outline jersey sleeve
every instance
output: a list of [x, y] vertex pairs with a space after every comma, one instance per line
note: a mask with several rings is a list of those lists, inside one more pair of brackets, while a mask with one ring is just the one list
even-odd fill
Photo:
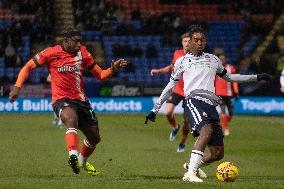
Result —
[[86, 48], [84, 45], [81, 49], [83, 61], [84, 69], [86, 69], [91, 70], [96, 64], [94, 60], [92, 55], [91, 54]]
[[50, 63], [50, 61], [49, 61], [51, 56], [54, 54], [54, 51], [52, 47], [49, 47], [36, 54], [33, 58], [34, 63], [38, 66], [42, 66], [46, 65]]
[[217, 66], [216, 71], [216, 75], [218, 75], [221, 79], [227, 72], [227, 71], [223, 65], [221, 61], [217, 56], [213, 55], [212, 56], [212, 60]]
[[183, 72], [183, 69], [182, 62], [184, 58], [184, 57], [181, 58], [179, 58], [174, 64], [173, 72], [172, 72], [169, 83], [167, 85], [162, 92], [159, 98], [155, 104], [152, 110], [151, 111], [155, 112], [153, 113], [158, 113], [159, 110], [164, 102], [169, 98], [172, 93], [172, 90], [173, 88], [181, 77]]
[[219, 74], [223, 72], [224, 70], [225, 69], [220, 60], [217, 56], [214, 55], [214, 59], [217, 64], [217, 71], [215, 71]]

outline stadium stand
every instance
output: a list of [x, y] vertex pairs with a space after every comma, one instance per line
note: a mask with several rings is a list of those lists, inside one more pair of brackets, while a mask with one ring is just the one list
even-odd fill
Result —
[[[248, 58], [268, 33], [275, 20], [280, 14], [283, 6], [275, 0], [254, 0], [249, 2], [242, 0], [232, 2], [224, 0], [210, 1], [182, 0], [178, 1], [156, 0], [70, 0], [62, 0], [58, 10], [53, 7], [53, 0], [40, 2], [31, 8], [28, 0], [23, 4], [14, 1], [0, 1], [1, 12], [0, 17], [0, 29], [4, 34], [0, 33], [0, 78], [3, 74], [7, 81], [13, 81], [11, 68], [8, 75], [8, 69], [4, 53], [7, 46], [7, 32], [10, 36], [11, 31], [18, 27], [17, 37], [13, 37], [13, 43], [19, 62], [14, 67], [18, 67], [33, 55], [34, 44], [40, 42], [48, 43], [55, 40], [54, 36], [56, 28], [53, 24], [56, 16], [59, 21], [62, 17], [55, 15], [64, 12], [66, 19], [72, 19], [70, 11], [59, 11], [65, 7], [64, 2], [72, 2], [73, 12], [74, 26], [80, 29], [84, 40], [91, 49], [97, 61], [101, 65], [109, 64], [114, 58], [125, 57], [131, 62], [131, 67], [123, 72], [118, 74], [118, 78], [111, 79], [109, 83], [123, 83], [127, 79], [130, 84], [144, 84], [149, 82], [155, 86], [168, 81], [168, 75], [153, 77], [149, 76], [149, 69], [156, 67], [161, 67], [170, 64], [174, 50], [180, 48], [180, 35], [185, 32], [189, 25], [195, 23], [203, 25], [207, 29], [208, 41], [207, 51], [211, 52], [216, 47], [224, 48], [230, 62], [243, 71], [248, 68], [247, 72], [255, 71], [253, 65], [242, 67]], [[31, 79], [31, 83], [38, 83], [43, 79]], [[27, 7], [27, 11], [21, 12], [23, 6]]]
[[[53, 25], [54, 17], [52, 6], [54, 2], [52, 0], [48, 1], [15, 1], [17, 0], [5, 1], [0, 1], [0, 63], [0, 74], [1, 80], [8, 82], [12, 82], [18, 72], [18, 68], [22, 66], [31, 56], [33, 54], [32, 51], [37, 44], [41, 44], [46, 47], [53, 40], [54, 36], [54, 29]], [[31, 82], [34, 83], [38, 83], [36, 77], [32, 77]], [[1, 74], [4, 72], [6, 74]]]
[[[143, 71], [144, 68], [162, 67], [170, 63], [173, 51], [179, 47], [179, 37], [186, 29], [189, 24], [194, 23], [200, 23], [206, 27], [208, 31], [208, 45], [209, 51], [216, 47], [223, 47], [231, 63], [236, 65], [241, 58], [250, 54], [264, 35], [268, 32], [263, 29], [273, 22], [274, 16], [269, 10], [260, 10], [262, 14], [249, 9], [251, 6], [242, 4], [241, 0], [237, 4], [228, 2], [224, 3], [219, 2], [209, 4], [192, 1], [183, 1], [177, 4], [171, 4], [166, 1], [150, 0], [133, 1], [127, 0], [120, 1], [112, 0], [107, 1], [96, 1], [97, 3], [90, 6], [90, 2], [84, 5], [76, 3], [84, 7], [77, 7], [75, 12], [82, 16], [84, 11], [92, 16], [94, 13], [97, 20], [96, 26], [88, 24], [93, 22], [85, 18], [85, 23], [78, 22], [81, 18], [77, 16], [77, 24], [86, 29], [95, 29], [93, 39], [100, 40], [104, 47], [106, 62], [119, 57], [128, 57], [131, 61], [135, 68], [133, 73], [128, 73], [130, 77], [134, 77]], [[158, 61], [155, 65], [146, 55], [146, 46], [151, 45], [159, 52], [156, 57]], [[128, 53], [138, 45], [143, 52], [142, 55], [134, 56], [142, 61], [132, 61], [134, 57]], [[156, 84], [168, 81], [167, 77], [160, 76], [151, 78], [146, 77], [151, 82]], [[124, 12], [123, 20], [119, 17], [113, 17], [122, 11]], [[108, 25], [108, 32], [102, 31], [103, 25]], [[144, 81], [139, 79], [139, 81], [132, 80], [136, 83]], [[100, 10], [97, 14], [95, 10]], [[253, 32], [250, 31], [254, 28]]]

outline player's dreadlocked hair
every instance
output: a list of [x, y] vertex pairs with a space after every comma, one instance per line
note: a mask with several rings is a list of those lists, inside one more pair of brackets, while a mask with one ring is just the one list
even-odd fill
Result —
[[188, 30], [189, 36], [192, 37], [193, 33], [203, 33], [205, 36], [205, 31], [202, 27], [201, 25], [191, 25]]

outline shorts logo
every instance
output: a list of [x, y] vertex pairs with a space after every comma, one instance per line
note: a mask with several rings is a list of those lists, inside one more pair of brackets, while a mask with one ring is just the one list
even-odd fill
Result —
[[205, 117], [209, 117], [208, 116], [206, 112], [203, 112], [203, 116]]

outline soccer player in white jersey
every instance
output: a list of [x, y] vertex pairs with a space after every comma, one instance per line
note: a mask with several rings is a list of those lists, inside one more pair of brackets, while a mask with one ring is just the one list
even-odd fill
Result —
[[[217, 56], [204, 52], [206, 41], [205, 33], [201, 26], [192, 25], [189, 29], [191, 50], [186, 55], [177, 59], [169, 82], [151, 111], [146, 117], [145, 125], [149, 120], [154, 122], [157, 114], [161, 106], [168, 98], [171, 95], [172, 89], [181, 77], [183, 77], [184, 83], [184, 90], [187, 103], [187, 107], [189, 111], [188, 117], [192, 128], [192, 135], [197, 138], [192, 150], [189, 162], [185, 164], [186, 172], [183, 177], [183, 181], [190, 182], [203, 182], [202, 178], [207, 178], [206, 174], [200, 169], [201, 165], [208, 164], [223, 158], [224, 152], [223, 134], [221, 128], [218, 114], [215, 107], [220, 102], [220, 98], [215, 95], [215, 88], [214, 83], [216, 74], [217, 75], [230, 82], [247, 82], [268, 81], [272, 80], [272, 76], [265, 73], [254, 75], [248, 75], [232, 74], [228, 73]], [[208, 146], [208, 152], [204, 153], [206, 146]]]

